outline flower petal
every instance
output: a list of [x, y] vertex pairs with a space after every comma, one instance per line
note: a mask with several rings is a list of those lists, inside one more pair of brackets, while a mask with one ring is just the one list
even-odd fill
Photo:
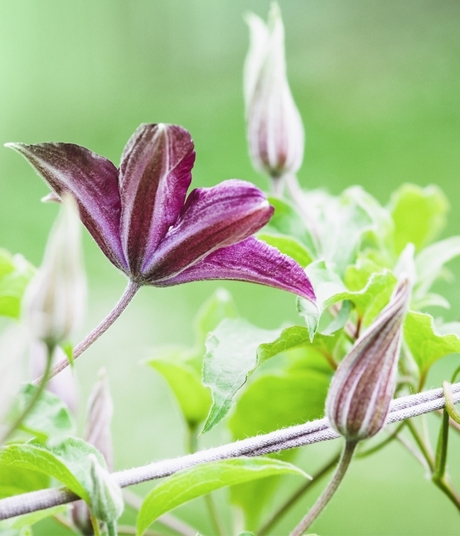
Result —
[[196, 189], [191, 192], [176, 224], [170, 229], [149, 263], [144, 266], [142, 271], [146, 282], [153, 282], [172, 277], [201, 259], [216, 249], [242, 241], [265, 225], [273, 213], [273, 209], [262, 192], [255, 186], [244, 181], [234, 179], [225, 181], [214, 187]]
[[194, 145], [188, 131], [179, 126], [160, 124], [143, 124], [136, 131], [127, 143], [122, 156], [120, 167], [120, 191], [122, 207], [121, 222], [121, 233], [123, 248], [132, 274], [137, 275], [146, 259], [151, 257], [170, 226], [174, 224], [184, 203], [187, 191], [191, 181], [191, 171], [195, 158]]
[[265, 285], [292, 292], [313, 302], [315, 301], [315, 295], [311, 284], [302, 268], [291, 258], [281, 253], [275, 248], [252, 237], [241, 242], [215, 251], [196, 264], [186, 269], [174, 277], [153, 283], [156, 286], [170, 286], [193, 281], [221, 279], [246, 281]]
[[32, 145], [28, 145], [20, 143], [10, 143], [5, 145], [12, 148], [23, 155], [48, 184], [56, 195], [60, 197], [66, 192], [70, 192], [78, 204], [81, 220], [101, 249], [113, 264], [122, 270], [126, 272], [126, 263], [122, 250], [119, 235], [120, 207], [120, 200], [118, 190], [118, 172], [114, 165], [107, 159], [81, 146], [65, 143], [47, 143]]

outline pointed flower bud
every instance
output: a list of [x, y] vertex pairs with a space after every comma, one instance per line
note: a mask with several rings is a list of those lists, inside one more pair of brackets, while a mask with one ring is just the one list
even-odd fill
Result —
[[36, 275], [27, 288], [24, 299], [24, 314], [26, 323], [33, 337], [52, 345], [56, 345], [67, 340], [81, 322], [85, 304], [86, 288], [85, 275], [83, 270], [80, 237], [80, 229], [75, 202], [71, 197], [66, 195], [57, 221], [51, 232], [46, 249], [43, 262]]
[[187, 197], [195, 155], [193, 142], [189, 133], [180, 126], [164, 124], [143, 124], [136, 130], [123, 151], [120, 167], [116, 168], [109, 160], [77, 145], [65, 143], [48, 143], [29, 145], [20, 143], [8, 144], [24, 156], [51, 187], [53, 194], [49, 199], [56, 200], [68, 192], [76, 199], [82, 221], [108, 259], [137, 285], [170, 286], [197, 280], [226, 279], [253, 282], [289, 291], [313, 301], [315, 297], [311, 284], [302, 268], [291, 258], [252, 236], [270, 220], [274, 209], [269, 204], [263, 192], [250, 183], [235, 179], [225, 181], [214, 187], [194, 189]]
[[332, 427], [349, 441], [356, 442], [373, 436], [382, 428], [386, 420], [396, 384], [396, 375], [402, 335], [402, 325], [410, 298], [411, 286], [407, 275], [401, 275], [391, 301], [382, 311], [375, 321], [361, 336], [340, 364], [332, 381], [326, 403], [326, 413]]
[[114, 480], [110, 473], [100, 465], [95, 455], [90, 453], [89, 458], [91, 464], [90, 473], [93, 486], [90, 501], [90, 508], [96, 518], [107, 523], [111, 523], [117, 520], [122, 514], [124, 509], [124, 505], [121, 488]]
[[250, 154], [255, 168], [266, 173], [275, 179], [287, 173], [295, 174], [300, 167], [303, 159], [304, 141], [304, 131], [301, 118], [292, 96], [287, 79], [284, 46], [284, 29], [278, 5], [273, 2], [269, 16], [268, 24], [252, 13], [246, 18], [250, 29], [250, 48], [246, 59], [244, 71], [244, 90]]

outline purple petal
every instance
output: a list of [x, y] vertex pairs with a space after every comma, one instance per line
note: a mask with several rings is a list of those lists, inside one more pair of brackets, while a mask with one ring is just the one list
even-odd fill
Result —
[[107, 159], [94, 153], [87, 149], [77, 145], [65, 143], [47, 143], [32, 145], [18, 143], [6, 144], [23, 155], [42, 177], [59, 197], [65, 192], [71, 193], [76, 200], [79, 208], [81, 219], [103, 252], [115, 266], [126, 272], [127, 266], [121, 246], [119, 235], [120, 209], [120, 199], [118, 189], [118, 172], [114, 165]]
[[144, 278], [147, 282], [154, 282], [172, 277], [217, 249], [242, 241], [265, 225], [273, 214], [273, 210], [262, 192], [252, 184], [234, 179], [225, 181], [214, 187], [196, 189], [191, 192], [176, 224], [169, 231], [148, 264], [144, 265], [142, 271]]
[[184, 203], [187, 191], [191, 181], [191, 171], [195, 158], [193, 142], [188, 131], [179, 126], [160, 124], [143, 124], [136, 131], [127, 143], [122, 156], [120, 168], [120, 190], [122, 209], [120, 229], [123, 247], [131, 273], [137, 275], [145, 261], [151, 257], [170, 226], [174, 224]]
[[277, 249], [252, 237], [241, 242], [215, 251], [196, 264], [186, 269], [174, 277], [153, 283], [156, 286], [164, 287], [193, 281], [218, 279], [237, 280], [251, 282], [269, 286], [288, 291], [296, 294], [314, 302], [315, 296], [312, 286], [303, 269], [291, 258], [281, 253]]

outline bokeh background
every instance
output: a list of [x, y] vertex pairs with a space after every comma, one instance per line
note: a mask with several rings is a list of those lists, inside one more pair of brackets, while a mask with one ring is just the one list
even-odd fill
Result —
[[[265, 18], [269, 8], [268, 0], [99, 0], [94, 2], [51, 0], [17, 0], [0, 3], [0, 142], [69, 141], [85, 146], [117, 162], [126, 141], [140, 122], [176, 122], [190, 130], [197, 146], [194, 186], [210, 186], [229, 177], [245, 178], [266, 189], [266, 181], [253, 170], [247, 155], [242, 92], [242, 67], [249, 39], [242, 15], [250, 9]], [[452, 206], [447, 234], [460, 230], [460, 34], [460, 4], [455, 0], [327, 0], [280, 0], [286, 31], [288, 71], [292, 90], [303, 118], [307, 134], [305, 162], [298, 176], [305, 188], [325, 187], [334, 194], [353, 184], [361, 184], [384, 204], [397, 186], [408, 181], [423, 185], [435, 183], [444, 188]], [[142, 364], [160, 344], [193, 342], [192, 320], [201, 303], [219, 285], [209, 282], [166, 289], [143, 288], [119, 322], [77, 362], [80, 391], [81, 415], [99, 367], [106, 367], [117, 409], [113, 426], [117, 469], [184, 453], [184, 426], [164, 382]], [[322, 535], [458, 535], [458, 513], [425, 477], [423, 469], [397, 445], [369, 459], [355, 462], [340, 492], [314, 530]], [[19, 155], [0, 148], [0, 245], [38, 265], [57, 208], [39, 203], [47, 188]], [[273, 328], [285, 321], [299, 322], [293, 297], [279, 291], [239, 283], [227, 283], [242, 315], [260, 327]], [[90, 289], [88, 313], [81, 337], [113, 307], [126, 283], [85, 233], [85, 251]], [[302, 467], [311, 472], [336, 445], [308, 447], [302, 454]], [[204, 518], [202, 501], [181, 508], [179, 514], [205, 532], [212, 533]], [[440, 287], [454, 302], [451, 319], [460, 315], [460, 288], [458, 280]], [[287, 534], [313, 500], [310, 496], [273, 534]], [[459, 356], [438, 363], [429, 379], [429, 386], [436, 386]], [[201, 441], [204, 446], [229, 440], [222, 427]], [[65, 530], [44, 522], [36, 534], [66, 534]], [[458, 441], [452, 442], [452, 469], [459, 477], [460, 466], [454, 462]], [[228, 496], [223, 492], [217, 496], [224, 511]], [[459, 272], [460, 263], [451, 263], [453, 273]], [[298, 482], [286, 481], [285, 492]]]

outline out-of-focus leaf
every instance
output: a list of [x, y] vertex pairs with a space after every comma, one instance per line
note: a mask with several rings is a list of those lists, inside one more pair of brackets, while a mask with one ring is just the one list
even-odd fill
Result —
[[291, 204], [285, 200], [274, 197], [268, 197], [269, 202], [275, 209], [274, 215], [264, 229], [264, 232], [271, 234], [281, 234], [298, 240], [306, 249], [311, 259], [317, 259], [317, 252], [314, 239], [302, 218]]
[[302, 245], [298, 239], [289, 236], [270, 234], [265, 232], [257, 234], [257, 238], [278, 249], [282, 253], [294, 259], [304, 268], [313, 260], [306, 248]]
[[404, 184], [394, 193], [391, 199], [391, 212], [395, 225], [394, 243], [397, 255], [405, 248], [408, 243], [413, 243], [417, 251], [435, 239], [446, 224], [446, 215], [449, 205], [446, 197], [439, 187], [432, 185], [423, 188], [413, 184]]
[[[69, 436], [74, 433], [75, 425], [73, 418], [67, 406], [63, 403], [61, 399], [49, 391], [44, 391], [30, 413], [26, 417], [21, 425], [22, 429], [36, 436], [40, 442], [48, 442], [50, 446], [57, 446]], [[20, 415], [37, 391], [38, 387], [32, 384], [27, 384], [23, 388], [19, 395], [15, 412]]]
[[0, 457], [0, 498], [3, 498], [28, 492], [48, 488], [50, 481], [50, 477], [44, 473], [23, 467], [2, 463]]
[[417, 301], [423, 300], [430, 289], [434, 281], [442, 274], [442, 270], [445, 264], [460, 254], [460, 236], [454, 236], [433, 244], [423, 249], [416, 257], [415, 262], [417, 274], [417, 281], [414, 290], [414, 296]]
[[241, 396], [230, 419], [229, 426], [234, 439], [240, 439], [260, 433], [267, 433], [276, 429], [312, 420], [323, 416], [326, 396], [330, 381], [331, 375], [317, 370], [299, 369], [292, 369], [283, 372], [264, 374], [251, 383]]
[[0, 250], [0, 316], [5, 316], [13, 318], [18, 318], [20, 313], [20, 305], [26, 287], [30, 280], [34, 274], [35, 270], [21, 255], [17, 255], [13, 256], [4, 250]]
[[210, 408], [212, 400], [209, 391], [201, 383], [201, 378], [194, 368], [190, 366], [185, 362], [177, 361], [171, 361], [164, 359], [153, 359], [148, 361], [148, 364], [155, 369], [164, 377], [172, 391], [190, 428], [193, 429], [201, 422], [205, 420]]
[[428, 314], [410, 311], [406, 317], [404, 325], [404, 336], [407, 344], [420, 370], [421, 380], [422, 385], [429, 369], [435, 361], [446, 355], [460, 352], [460, 339], [456, 333], [446, 334], [444, 330], [444, 334], [440, 334], [440, 330], [435, 328], [433, 317]]
[[290, 464], [268, 458], [241, 458], [220, 461], [198, 466], [175, 474], [159, 484], [147, 495], [140, 509], [137, 521], [137, 535], [141, 536], [148, 527], [152, 523], [161, 515], [193, 499], [224, 487], [279, 474], [297, 474], [306, 477], [305, 473], [298, 468]]
[[211, 389], [213, 402], [210, 412], [203, 428], [203, 433], [212, 429], [230, 410], [233, 398], [236, 393], [246, 381], [248, 375], [258, 365], [257, 348], [261, 343], [276, 339], [281, 331], [277, 330], [266, 330], [258, 328], [241, 319], [225, 319], [208, 337], [206, 344], [207, 351], [203, 363], [203, 384]]
[[20, 528], [31, 526], [44, 519], [53, 516], [65, 513], [68, 509], [68, 505], [60, 505], [57, 506], [34, 512], [20, 516], [14, 517], [6, 520], [0, 521], [0, 529], [12, 528], [13, 529], [22, 529]]
[[32, 442], [21, 444], [12, 444], [5, 447], [0, 451], [0, 465], [9, 465], [15, 468], [21, 468], [41, 472], [58, 480], [76, 494], [88, 502], [92, 492], [93, 486], [90, 475], [90, 467], [89, 454], [94, 454], [101, 465], [105, 468], [105, 460], [98, 450], [81, 439], [69, 438], [57, 447], [48, 447]]

